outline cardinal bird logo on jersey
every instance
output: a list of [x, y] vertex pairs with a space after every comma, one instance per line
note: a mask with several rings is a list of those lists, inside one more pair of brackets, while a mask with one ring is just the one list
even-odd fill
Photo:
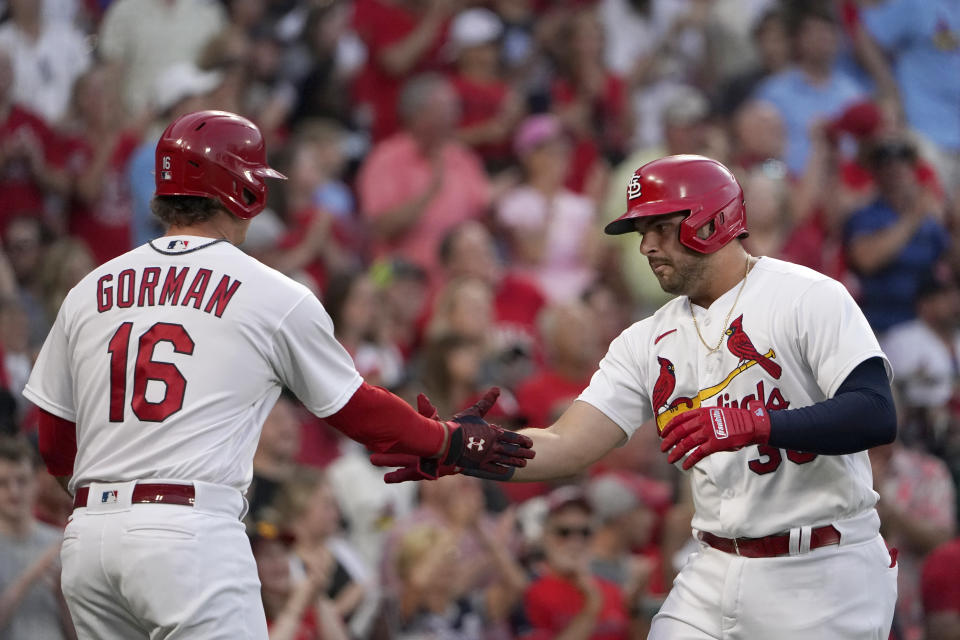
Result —
[[741, 313], [724, 333], [728, 336], [727, 343], [727, 349], [742, 361], [754, 361], [766, 371], [773, 379], [779, 379], [782, 373], [781, 366], [757, 351], [751, 340], [744, 330], [742, 324], [743, 315]]
[[657, 359], [660, 366], [659, 375], [654, 386], [653, 395], [654, 412], [666, 405], [676, 386], [675, 367], [668, 359], [658, 356]]

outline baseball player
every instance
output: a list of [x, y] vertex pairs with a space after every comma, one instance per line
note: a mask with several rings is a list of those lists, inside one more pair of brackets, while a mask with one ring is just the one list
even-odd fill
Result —
[[[614, 339], [587, 389], [550, 428], [521, 431], [532, 438], [538, 458], [512, 477], [519, 481], [571, 476], [592, 463], [648, 422], [660, 430], [663, 451], [689, 475], [695, 504], [694, 531], [700, 547], [681, 571], [648, 636], [656, 640], [802, 640], [886, 640], [896, 600], [896, 553], [888, 551], [880, 535], [867, 448], [894, 440], [897, 424], [888, 380], [889, 366], [858, 306], [838, 282], [806, 268], [767, 257], [750, 257], [739, 242], [747, 233], [743, 192], [729, 169], [706, 157], [687, 155], [662, 158], [638, 168], [627, 187], [627, 212], [606, 227], [607, 234], [641, 233], [640, 249], [664, 290], [679, 296]], [[388, 482], [421, 478], [414, 466], [388, 473]]]
[[63, 588], [79, 637], [93, 639], [170, 638], [268, 638], [256, 568], [241, 520], [246, 507], [243, 495], [251, 480], [253, 455], [264, 419], [286, 385], [310, 411], [376, 452], [411, 453], [424, 457], [423, 473], [441, 463], [465, 467], [465, 473], [496, 476], [532, 457], [529, 438], [506, 432], [481, 419], [497, 397], [494, 390], [470, 410], [446, 422], [422, 416], [392, 394], [363, 382], [346, 351], [334, 340], [332, 322], [320, 303], [307, 289], [238, 250], [252, 218], [265, 207], [267, 180], [285, 178], [268, 166], [261, 132], [248, 120], [227, 112], [207, 111], [184, 115], [169, 126], [157, 144], [155, 214], [168, 225], [168, 233], [97, 268], [68, 293], [39, 356], [24, 394], [41, 408], [40, 447], [48, 467], [76, 498], [61, 550]]

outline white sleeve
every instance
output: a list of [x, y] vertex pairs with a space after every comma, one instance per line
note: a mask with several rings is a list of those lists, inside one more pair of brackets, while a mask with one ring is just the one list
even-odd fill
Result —
[[42, 409], [65, 420], [76, 422], [76, 412], [73, 380], [71, 374], [70, 357], [65, 326], [65, 303], [61, 308], [54, 323], [45, 340], [22, 395]]
[[822, 280], [812, 285], [798, 300], [796, 315], [798, 344], [802, 358], [810, 368], [821, 390], [827, 398], [833, 397], [837, 389], [856, 366], [873, 356], [882, 358], [889, 378], [893, 378], [891, 367], [863, 313], [843, 285], [834, 280]]
[[628, 438], [645, 422], [653, 418], [653, 413], [645, 378], [645, 368], [634, 359], [638, 352], [636, 339], [631, 339], [630, 328], [611, 342], [608, 352], [601, 361], [588, 386], [577, 398], [594, 406], [617, 424], [624, 431]]
[[344, 406], [363, 381], [356, 369], [350, 355], [334, 337], [332, 321], [318, 299], [311, 294], [300, 300], [282, 321], [274, 339], [275, 368], [281, 382], [295, 394], [307, 409], [319, 417], [329, 416]]

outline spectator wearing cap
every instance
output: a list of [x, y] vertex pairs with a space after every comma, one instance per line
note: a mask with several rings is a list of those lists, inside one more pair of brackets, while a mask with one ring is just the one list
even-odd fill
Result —
[[490, 186], [478, 155], [453, 137], [459, 116], [457, 95], [449, 81], [438, 74], [426, 74], [412, 78], [404, 87], [398, 107], [406, 128], [375, 146], [361, 167], [357, 183], [362, 216], [366, 217], [372, 236], [372, 253], [375, 258], [395, 256], [423, 267], [432, 278], [437, 276], [438, 246], [448, 230], [465, 221], [478, 218], [484, 214], [490, 202]]
[[132, 192], [127, 177], [129, 164], [140, 142], [139, 133], [119, 126], [123, 121], [115, 83], [110, 77], [106, 67], [99, 64], [79, 77], [75, 85], [65, 132], [66, 167], [73, 186], [69, 200], [67, 227], [71, 235], [83, 241], [93, 254], [95, 264], [101, 264], [129, 250], [132, 246]]
[[662, 578], [662, 560], [655, 542], [660, 516], [670, 504], [670, 489], [668, 485], [633, 473], [607, 473], [595, 476], [587, 483], [585, 491], [594, 513], [597, 525], [591, 549], [593, 556], [591, 567], [593, 574], [618, 584], [626, 596], [628, 607], [638, 608], [643, 612], [640, 617], [649, 623], [667, 593]]
[[879, 197], [870, 205], [854, 213], [846, 223], [845, 234], [848, 261], [860, 280], [862, 287], [860, 303], [866, 317], [876, 332], [883, 333], [895, 325], [915, 318], [913, 303], [920, 283], [948, 250], [949, 234], [942, 221], [943, 207], [918, 181], [916, 172], [917, 154], [915, 147], [900, 136], [874, 141], [866, 153], [867, 162], [876, 182]]
[[302, 560], [305, 578], [295, 583], [291, 578], [290, 547], [294, 538], [272, 522], [259, 522], [254, 525], [250, 537], [251, 546], [261, 586], [262, 598], [271, 640], [346, 640], [349, 636], [332, 602], [325, 593], [331, 580], [335, 564], [334, 556], [323, 547], [319, 547]]
[[205, 47], [226, 25], [226, 16], [220, 4], [201, 0], [124, 0], [111, 3], [100, 25], [98, 44], [98, 54], [119, 71], [123, 101], [129, 115], [139, 118], [149, 111], [150, 102], [155, 94], [155, 85], [166, 69], [178, 63], [196, 63]]
[[523, 167], [524, 177], [522, 184], [507, 192], [497, 206], [496, 220], [507, 234], [512, 260], [518, 271], [532, 278], [551, 302], [567, 301], [578, 297], [595, 278], [600, 245], [595, 223], [595, 208], [591, 200], [568, 189], [564, 183], [570, 167], [570, 141], [559, 118], [547, 113], [528, 117], [520, 126], [514, 140], [514, 147]]
[[879, 45], [892, 58], [900, 95], [908, 124], [936, 145], [940, 153], [934, 159], [943, 181], [952, 194], [960, 187], [960, 118], [956, 115], [960, 101], [960, 10], [952, 0], [890, 0], [885, 2], [868, 3], [860, 1], [860, 23]]
[[846, 106], [859, 98], [861, 93], [856, 82], [835, 67], [840, 39], [839, 28], [831, 10], [810, 3], [797, 8], [788, 23], [795, 54], [794, 63], [788, 68], [768, 78], [758, 86], [754, 96], [772, 103], [780, 112], [787, 130], [787, 144], [785, 160], [791, 173], [799, 177], [805, 172], [810, 151], [810, 129], [817, 121], [830, 119], [839, 114]]
[[907, 422], [900, 427], [911, 433], [933, 437], [944, 432], [944, 426], [949, 424], [951, 406], [960, 406], [960, 370], [957, 360], [960, 355], [960, 291], [952, 279], [931, 274], [920, 285], [916, 294], [916, 319], [899, 324], [890, 330], [881, 342], [884, 353], [888, 356], [905, 407]]
[[38, 0], [9, 0], [10, 20], [0, 27], [0, 48], [7, 50], [13, 62], [15, 79], [13, 94], [17, 102], [40, 116], [51, 126], [57, 126], [68, 109], [74, 81], [91, 66], [90, 49], [83, 33], [68, 22], [46, 20], [42, 14], [43, 3]]
[[443, 48], [452, 14], [456, 8], [456, 3], [443, 0], [356, 0], [353, 10], [353, 28], [367, 49], [366, 64], [354, 82], [354, 99], [359, 106], [358, 121], [371, 132], [374, 142], [378, 142], [396, 133], [402, 126], [406, 115], [402, 112], [398, 114], [397, 104], [402, 102], [402, 89], [409, 80], [419, 74], [438, 71], [442, 67]]
[[924, 562], [922, 570], [921, 589], [925, 614], [926, 640], [955, 640], [960, 637], [960, 581], [956, 580], [960, 572], [960, 537], [942, 545], [929, 554]]
[[594, 538], [594, 514], [589, 502], [579, 487], [567, 486], [554, 490], [547, 498], [548, 509], [543, 531], [542, 545], [544, 560], [541, 573], [529, 587], [524, 599], [524, 610], [531, 630], [522, 637], [528, 640], [546, 640], [563, 637], [572, 640], [623, 640], [637, 636], [632, 634], [630, 615], [623, 591], [614, 583], [592, 574], [590, 546]]
[[139, 246], [163, 234], [162, 224], [151, 214], [150, 205], [155, 189], [155, 154], [156, 144], [162, 132], [171, 121], [185, 114], [211, 107], [210, 100], [211, 94], [219, 88], [223, 78], [218, 72], [204, 72], [191, 63], [185, 62], [172, 65], [161, 73], [154, 86], [150, 108], [155, 115], [154, 120], [130, 159], [127, 177], [133, 198], [131, 228], [133, 246]]
[[491, 171], [504, 168], [510, 160], [510, 141], [514, 129], [523, 115], [524, 107], [519, 96], [502, 77], [499, 53], [499, 41], [503, 32], [503, 24], [495, 13], [485, 8], [471, 8], [459, 13], [451, 23], [448, 47], [456, 68], [450, 79], [460, 99], [461, 115], [457, 134], [460, 140], [474, 148]]
[[[821, 170], [835, 172], [835, 161], [840, 163], [840, 178], [839, 189], [835, 198], [836, 216], [843, 220], [852, 212], [870, 204], [877, 196], [876, 183], [869, 166], [868, 154], [876, 143], [895, 137], [911, 139], [910, 135], [897, 122], [897, 117], [881, 104], [870, 100], [863, 100], [851, 104], [823, 128], [823, 135], [836, 154], [843, 156], [836, 160], [832, 160]], [[918, 155], [916, 163], [916, 175], [918, 182], [938, 200], [944, 200], [944, 195], [935, 169], [925, 158], [925, 149], [917, 147]], [[836, 153], [837, 147], [850, 139], [857, 144], [857, 152], [851, 157]]]

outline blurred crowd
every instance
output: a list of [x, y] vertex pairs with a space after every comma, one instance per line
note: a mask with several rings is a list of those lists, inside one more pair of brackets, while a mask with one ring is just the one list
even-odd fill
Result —
[[[243, 250], [314, 289], [365, 379], [410, 400], [425, 392], [445, 417], [472, 404], [490, 384], [504, 390], [491, 418], [506, 427], [546, 426], [584, 389], [611, 339], [666, 301], [631, 236], [604, 237], [602, 226], [623, 212], [628, 177], [643, 163], [666, 154], [697, 153], [721, 160], [737, 174], [746, 194], [750, 253], [796, 261], [842, 281], [859, 301], [893, 366], [900, 421], [898, 442], [870, 452], [886, 541], [900, 550], [900, 595], [892, 635], [898, 640], [960, 638], [960, 539], [956, 538], [960, 447], [960, 1], [943, 0], [0, 0], [0, 432], [0, 637], [37, 640], [74, 637], [57, 583], [59, 537], [72, 502], [35, 461], [36, 410], [20, 395], [31, 365], [67, 291], [92, 268], [164, 232], [150, 214], [155, 141], [172, 118], [199, 109], [224, 109], [248, 116], [264, 130], [272, 163], [288, 175], [252, 226]], [[692, 506], [686, 481], [660, 454], [655, 431], [647, 428], [582, 476], [559, 483], [500, 485], [462, 476], [408, 485], [386, 485], [363, 451], [283, 394], [263, 427], [246, 517], [273, 640], [360, 639], [645, 638], [646, 627], [694, 544], [689, 528]]]

